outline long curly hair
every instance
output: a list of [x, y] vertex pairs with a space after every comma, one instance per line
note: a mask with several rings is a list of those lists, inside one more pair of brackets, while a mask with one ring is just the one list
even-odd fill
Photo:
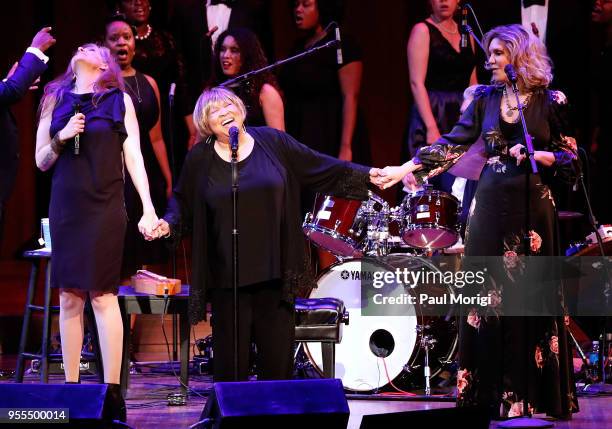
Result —
[[[119, 67], [109, 49], [94, 43], [81, 45], [82, 48], [87, 49], [93, 48], [97, 50], [103, 61], [107, 64], [107, 68], [100, 75], [94, 84], [94, 104], [104, 92], [113, 88], [118, 88], [124, 91], [125, 89], [124, 81]], [[65, 93], [70, 91], [74, 88], [76, 80], [74, 58], [74, 54], [65, 72], [45, 86], [43, 96], [41, 100], [38, 112], [39, 116], [50, 109], [61, 101]]]
[[[230, 78], [224, 75], [221, 65], [220, 58], [222, 45], [227, 36], [232, 36], [236, 42], [240, 50], [241, 67], [238, 74], [262, 68], [268, 65], [268, 61], [261, 45], [257, 37], [253, 32], [246, 28], [237, 27], [228, 29], [220, 34], [215, 43], [211, 78], [207, 86], [209, 88], [217, 86]], [[263, 85], [267, 83], [271, 85], [281, 92], [275, 76], [271, 71], [266, 71], [252, 78], [245, 92], [247, 97], [244, 101], [246, 105], [251, 106], [259, 105], [259, 96]]]
[[484, 46], [488, 50], [491, 41], [496, 38], [503, 42], [509, 54], [510, 63], [515, 67], [520, 84], [527, 89], [531, 90], [547, 88], [553, 79], [552, 68], [552, 63], [545, 46], [538, 38], [528, 33], [521, 25], [513, 24], [514, 25], [500, 26], [496, 27], [485, 34], [483, 41]]

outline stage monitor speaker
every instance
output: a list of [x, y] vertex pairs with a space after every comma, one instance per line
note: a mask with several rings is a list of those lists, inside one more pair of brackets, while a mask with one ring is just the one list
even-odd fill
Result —
[[303, 429], [338, 429], [347, 427], [350, 412], [341, 381], [337, 379], [314, 379], [308, 380], [263, 381], [253, 382], [222, 382], [216, 383], [202, 413], [199, 428], [230, 429], [242, 429], [250, 427]]
[[401, 427], [412, 428], [436, 428], [467, 427], [471, 429], [489, 429], [490, 418], [486, 410], [480, 409], [464, 407], [452, 407], [435, 409], [372, 415], [364, 415], [359, 429], [372, 429]]
[[[47, 417], [53, 417], [49, 422], [54, 421], [61, 424], [61, 428], [110, 428], [112, 423], [108, 417], [107, 394], [107, 384], [40, 384], [0, 383], [0, 406], [3, 410], [2, 423], [8, 422], [6, 409], [17, 410], [35, 410], [68, 409], [68, 424], [62, 422], [49, 413], [45, 413]], [[21, 423], [14, 426], [19, 428], [32, 427], [40, 427], [31, 420], [27, 420], [30, 424]], [[43, 413], [38, 412], [34, 417], [42, 417]]]

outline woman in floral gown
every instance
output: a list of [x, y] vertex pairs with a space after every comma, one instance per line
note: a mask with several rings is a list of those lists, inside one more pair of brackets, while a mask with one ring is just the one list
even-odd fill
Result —
[[[507, 262], [506, 279], [510, 278], [517, 255], [524, 255], [526, 171], [531, 168], [522, 144], [522, 129], [515, 97], [504, 71], [505, 65], [512, 64], [517, 72], [520, 101], [526, 105], [524, 113], [528, 130], [533, 139], [534, 155], [540, 174], [529, 176], [530, 199], [529, 208], [530, 254], [548, 256], [556, 255], [555, 210], [549, 184], [554, 180], [572, 181], [572, 162], [575, 157], [575, 142], [566, 120], [567, 100], [561, 92], [549, 90], [548, 85], [552, 79], [550, 62], [543, 44], [518, 25], [496, 27], [485, 36], [484, 41], [489, 54], [488, 64], [492, 74], [493, 85], [478, 87], [473, 101], [452, 130], [432, 145], [421, 148], [415, 157], [400, 167], [387, 167], [387, 173], [394, 178], [390, 183], [403, 179], [407, 186], [445, 171], [458, 161], [472, 143], [482, 136], [485, 142], [487, 161], [481, 173], [477, 191], [470, 212], [466, 234], [465, 256], [504, 256]], [[461, 321], [460, 336], [458, 386], [458, 402], [460, 406], [478, 406], [487, 408], [493, 418], [516, 417], [523, 414], [523, 402], [528, 396], [528, 410], [561, 418], [570, 418], [572, 412], [577, 410], [571, 376], [571, 362], [563, 317], [500, 317], [473, 310]], [[497, 281], [498, 293], [503, 294], [503, 282]]]

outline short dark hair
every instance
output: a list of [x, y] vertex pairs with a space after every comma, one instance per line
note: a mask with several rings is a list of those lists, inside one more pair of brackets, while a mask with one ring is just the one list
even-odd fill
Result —
[[104, 42], [106, 35], [107, 30], [109, 25], [114, 22], [122, 22], [129, 26], [134, 36], [136, 35], [136, 31], [133, 25], [129, 23], [125, 14], [121, 13], [114, 13], [107, 17], [104, 22], [104, 33], [102, 37], [102, 41]]

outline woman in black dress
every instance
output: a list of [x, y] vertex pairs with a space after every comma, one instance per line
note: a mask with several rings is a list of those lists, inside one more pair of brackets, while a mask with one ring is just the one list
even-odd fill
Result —
[[195, 323], [205, 318], [206, 302], [211, 301], [214, 351], [214, 375], [216, 381], [232, 380], [233, 376], [232, 363], [232, 210], [229, 129], [235, 126], [239, 131], [238, 165], [239, 169], [238, 225], [239, 231], [239, 380], [247, 380], [249, 350], [252, 338], [257, 346], [259, 379], [284, 379], [292, 377], [292, 351], [295, 325], [293, 301], [298, 288], [312, 286], [313, 278], [309, 274], [300, 216], [300, 190], [302, 186], [324, 193], [359, 199], [366, 199], [368, 182], [380, 185], [387, 179], [378, 175], [379, 170], [338, 160], [318, 153], [299, 143], [286, 133], [267, 127], [244, 127], [245, 109], [241, 99], [225, 88], [214, 88], [204, 92], [199, 98], [194, 114], [199, 132], [206, 141], [195, 146], [189, 154], [165, 216], [159, 222], [156, 236], [165, 236], [171, 233], [176, 239], [191, 231], [193, 260], [189, 307], [191, 321]]
[[[153, 78], [136, 70], [132, 64], [135, 52], [134, 35], [133, 31], [122, 15], [115, 15], [106, 22], [104, 41], [119, 65], [125, 84], [125, 89], [132, 99], [138, 121], [140, 140], [140, 148], [147, 173], [150, 193], [153, 204], [158, 213], [163, 213], [172, 191], [172, 180], [165, 143], [162, 135], [159, 94], [157, 84]], [[164, 247], [160, 242], [153, 243], [145, 241], [139, 232], [137, 223], [143, 212], [138, 194], [130, 178], [126, 175], [124, 193], [128, 221], [123, 255], [122, 276], [127, 278], [145, 265], [162, 263], [166, 261]]]
[[[95, 314], [104, 370], [104, 378], [115, 398], [120, 398], [119, 380], [122, 355], [122, 322], [116, 294], [119, 283], [121, 259], [126, 222], [123, 194], [123, 161], [140, 195], [144, 213], [139, 223], [139, 231], [150, 234], [157, 220], [149, 194], [147, 178], [140, 150], [138, 126], [131, 98], [121, 90], [124, 86], [120, 70], [108, 49], [94, 44], [79, 46], [65, 73], [45, 87], [36, 142], [36, 164], [44, 172], [53, 167], [53, 173], [49, 213], [52, 242], [52, 287], [60, 288], [60, 330], [66, 382], [78, 382], [80, 357], [83, 339], [83, 312], [85, 301], [89, 296]], [[125, 422], [125, 408], [120, 416]]]
[[[179, 167], [186, 153], [186, 149], [191, 148], [195, 141], [195, 131], [191, 110], [188, 100], [184, 60], [177, 47], [176, 41], [170, 32], [158, 28], [151, 24], [151, 17], [152, 9], [149, 0], [141, 0], [137, 2], [130, 0], [118, 0], [116, 4], [116, 10], [124, 14], [128, 22], [134, 26], [136, 47], [133, 62], [134, 67], [141, 72], [152, 77], [159, 86], [159, 98], [162, 106], [168, 106], [169, 89], [172, 83], [176, 83], [176, 90], [174, 116], [174, 132], [178, 131], [178, 135], [183, 135], [184, 127], [189, 132], [187, 145], [174, 144], [175, 169]], [[170, 138], [170, 131], [169, 115], [163, 114], [161, 118], [164, 139], [167, 143]], [[157, 12], [163, 12], [160, 8]]]
[[[219, 35], [214, 48], [213, 67], [210, 87], [217, 86], [228, 80], [247, 72], [265, 67], [268, 63], [260, 43], [255, 34], [247, 28], [237, 27], [228, 29]], [[232, 89], [243, 101], [247, 110], [246, 125], [251, 126], [267, 126], [284, 131], [285, 127], [283, 102], [275, 77], [270, 70], [256, 76], [248, 82], [244, 82]]]
[[[285, 115], [287, 131], [301, 142], [314, 150], [345, 160], [368, 164], [371, 158], [364, 119], [359, 110], [359, 94], [361, 85], [363, 64], [359, 47], [349, 35], [342, 34], [342, 64], [338, 64], [336, 49], [325, 49], [284, 67], [281, 76], [281, 87], [284, 92], [286, 109]], [[296, 26], [303, 36], [297, 43], [295, 54], [335, 39], [334, 31], [324, 32], [327, 25], [334, 21], [338, 21], [341, 14], [339, 2], [324, 0], [295, 0], [294, 17]]]
[[433, 143], [443, 134], [449, 132], [459, 118], [463, 91], [469, 86], [477, 83], [475, 70], [476, 60], [472, 39], [463, 49], [460, 45], [461, 36], [458, 25], [454, 19], [459, 4], [458, 0], [443, 1], [439, 0], [430, 0], [432, 14], [424, 21], [416, 24], [411, 31], [407, 46], [407, 52], [411, 91], [414, 99], [414, 104], [410, 113], [407, 143], [403, 149], [402, 162], [414, 156], [419, 148]]
[[[518, 25], [496, 27], [484, 36], [484, 44], [490, 55], [488, 60], [495, 85], [478, 87], [473, 101], [454, 128], [431, 145], [422, 147], [413, 159], [400, 167], [391, 167], [385, 172], [394, 178], [391, 183], [409, 174], [404, 183], [416, 183], [412, 173], [420, 180], [436, 175], [452, 166], [479, 137], [483, 138], [488, 158], [481, 175], [468, 220], [465, 251], [466, 256], [503, 256], [511, 262], [518, 255], [527, 254], [521, 239], [528, 234], [530, 238], [530, 254], [547, 256], [556, 255], [555, 208], [549, 185], [553, 180], [573, 180], [572, 161], [575, 157], [574, 140], [566, 119], [567, 101], [562, 92], [546, 89], [552, 78], [550, 62], [543, 44]], [[516, 417], [522, 415], [525, 397], [530, 411], [568, 419], [577, 408], [571, 378], [572, 367], [563, 317], [506, 317], [486, 316], [474, 312], [461, 321], [458, 384], [458, 401], [460, 405], [476, 405], [488, 408], [493, 417]], [[525, 174], [530, 165], [522, 151], [522, 130], [515, 98], [503, 69], [509, 62], [517, 69], [521, 104], [526, 104], [525, 117], [529, 134], [533, 137], [534, 157], [539, 166], [540, 175], [530, 175], [529, 231], [525, 231]]]

